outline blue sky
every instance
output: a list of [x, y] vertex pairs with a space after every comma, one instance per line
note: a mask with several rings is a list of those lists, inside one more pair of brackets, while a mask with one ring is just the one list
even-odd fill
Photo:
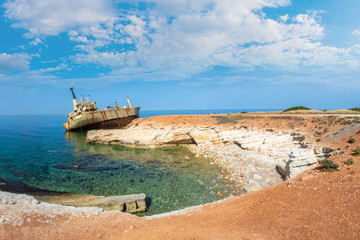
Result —
[[129, 96], [133, 103], [147, 110], [189, 109], [282, 109], [297, 105], [303, 105], [317, 109], [344, 109], [359, 106], [360, 74], [360, 0], [321, 0], [317, 1], [303, 0], [148, 0], [64, 0], [60, 1], [24, 0], [1, 1], [0, 16], [0, 106], [2, 114], [65, 114], [71, 111], [72, 104], [69, 86], [73, 85], [77, 95], [88, 95], [103, 108], [117, 101], [123, 105], [127, 104], [125, 97]]

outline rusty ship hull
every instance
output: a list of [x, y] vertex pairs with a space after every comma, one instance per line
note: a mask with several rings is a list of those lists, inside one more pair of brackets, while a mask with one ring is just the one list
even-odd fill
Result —
[[109, 127], [114, 127], [128, 124], [134, 119], [139, 117], [139, 113], [140, 107], [131, 107], [133, 108], [127, 107], [129, 108], [112, 109], [100, 110], [88, 112], [85, 112], [80, 115], [76, 116], [71, 120], [63, 124], [63, 125], [67, 130], [90, 129]]

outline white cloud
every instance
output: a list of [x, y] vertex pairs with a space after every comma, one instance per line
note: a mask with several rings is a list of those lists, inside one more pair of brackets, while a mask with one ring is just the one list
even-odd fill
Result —
[[289, 18], [289, 15], [287, 14], [284, 15], [279, 17], [282, 22], [287, 22]]
[[[344, 49], [326, 46], [321, 43], [326, 31], [320, 23], [319, 12], [311, 11], [293, 16], [286, 14], [276, 19], [268, 18], [261, 10], [266, 7], [274, 8], [289, 5], [291, 0], [141, 0], [73, 0], [53, 1], [31, 0], [13, 0], [4, 4], [6, 16], [14, 21], [14, 26], [26, 29], [30, 38], [34, 38], [32, 45], [41, 44], [44, 37], [65, 32], [70, 40], [77, 43], [75, 55], [69, 58], [79, 64], [92, 64], [111, 67], [112, 71], [109, 76], [133, 79], [163, 80], [170, 79], [182, 80], [193, 77], [210, 70], [216, 66], [230, 67], [236, 70], [239, 74], [244, 71], [253, 71], [257, 68], [274, 69], [287, 72], [296, 71], [302, 68], [319, 67], [333, 71], [358, 71], [360, 61], [358, 47]], [[127, 8], [114, 10], [117, 3], [129, 4]], [[139, 2], [149, 4], [141, 9], [136, 7]], [[353, 34], [360, 35], [357, 29]]]
[[135, 44], [134, 49], [118, 52], [111, 52], [91, 49], [88, 53], [77, 55], [77, 62], [103, 64], [113, 67], [121, 68], [117, 73], [133, 75], [140, 72], [152, 74], [156, 72], [159, 79], [166, 77], [176, 79], [189, 77], [207, 70], [213, 66], [230, 66], [248, 70], [254, 67], [270, 65], [285, 69], [295, 69], [306, 63], [311, 66], [314, 50], [322, 47], [318, 40], [324, 36], [324, 28], [317, 22], [315, 13], [301, 14], [293, 17], [288, 24], [268, 18], [262, 14], [257, 14], [253, 11], [268, 7], [274, 7], [286, 5], [290, 1], [273, 1], [261, 0], [237, 1], [233, 0], [211, 1], [204, 0], [196, 1], [177, 0], [171, 1], [153, 0], [154, 6], [146, 11], [130, 12], [126, 17], [130, 20], [128, 24], [123, 23], [116, 26], [126, 42]]
[[10, 0], [3, 5], [6, 9], [5, 14], [8, 18], [13, 20], [16, 22], [12, 26], [26, 29], [28, 32], [28, 37], [39, 36], [56, 35], [60, 33], [65, 32], [80, 26], [93, 26], [97, 27], [101, 24], [110, 24], [115, 21], [116, 18], [112, 9], [111, 2], [110, 0], [64, 0], [58, 1], [28, 0]]
[[357, 37], [360, 37], [360, 29], [357, 29], [353, 31], [352, 34]]
[[25, 71], [29, 70], [29, 61], [31, 58], [29, 55], [25, 54], [14, 54], [0, 53], [0, 72], [4, 72], [7, 73], [15, 71]]
[[40, 44], [43, 44], [43, 41], [39, 38], [37, 38], [31, 42], [30, 41], [30, 45], [36, 46]]
[[70, 68], [64, 63], [60, 63], [58, 66], [54, 67], [50, 67], [45, 69], [41, 69], [33, 71], [31, 72], [34, 73], [39, 74], [55, 72], [62, 70], [70, 70]]

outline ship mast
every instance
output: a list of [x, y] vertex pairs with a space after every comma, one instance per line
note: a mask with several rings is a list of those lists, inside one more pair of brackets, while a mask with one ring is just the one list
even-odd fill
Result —
[[73, 97], [73, 106], [74, 110], [77, 110], [77, 107], [79, 104], [76, 98], [75, 94], [73, 90], [73, 88], [71, 85], [70, 89], [72, 93]]

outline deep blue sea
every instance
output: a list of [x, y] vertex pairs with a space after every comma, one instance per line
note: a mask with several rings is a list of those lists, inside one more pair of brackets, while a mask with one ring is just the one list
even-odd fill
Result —
[[[226, 180], [226, 173], [217, 167], [210, 164], [208, 160], [197, 158], [186, 149], [180, 147], [160, 149], [132, 149], [116, 146], [89, 144], [85, 143], [86, 132], [66, 132], [62, 125], [68, 119], [63, 115], [53, 115], [21, 116], [15, 115], [13, 116], [0, 116], [0, 188], [9, 183], [21, 183], [27, 186], [47, 190], [66, 192], [80, 194], [89, 194], [110, 196], [137, 193], [146, 193], [150, 200], [147, 215], [161, 213], [215, 201], [237, 193], [235, 186]], [[189, 110], [177, 111], [141, 111], [141, 117], [146, 117], [158, 115], [223, 113], [247, 111], [250, 110]]]

